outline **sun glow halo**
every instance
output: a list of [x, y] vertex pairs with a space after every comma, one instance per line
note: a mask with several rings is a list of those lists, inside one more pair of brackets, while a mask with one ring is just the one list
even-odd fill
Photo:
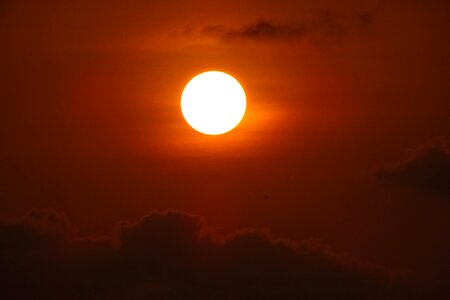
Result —
[[181, 108], [183, 116], [189, 125], [194, 129], [204, 134], [211, 135], [219, 135], [230, 131], [238, 125], [244, 116], [246, 108], [246, 95], [240, 83], [234, 78], [226, 73], [215, 71], [209, 71], [198, 75], [191, 79], [184, 89], [181, 99]]

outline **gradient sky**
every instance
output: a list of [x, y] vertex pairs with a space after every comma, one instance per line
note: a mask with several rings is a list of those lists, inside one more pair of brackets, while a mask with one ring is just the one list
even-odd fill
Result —
[[[120, 220], [134, 221], [155, 211], [175, 210], [201, 216], [220, 234], [230, 234], [242, 228], [266, 228], [275, 236], [298, 241], [309, 240], [319, 241], [337, 253], [343, 253], [405, 277], [417, 287], [443, 296], [450, 277], [450, 205], [450, 84], [450, 2], [443, 0], [296, 1], [292, 0], [226, 1], [117, 1], [50, 1], [2, 0], [0, 4], [0, 163], [0, 217], [13, 220], [32, 210], [48, 208], [65, 214], [81, 236], [108, 235]], [[206, 70], [219, 70], [231, 74], [241, 82], [247, 94], [248, 108], [242, 123], [233, 131], [222, 136], [205, 136], [191, 129], [181, 116], [180, 99], [183, 88], [192, 77]]]

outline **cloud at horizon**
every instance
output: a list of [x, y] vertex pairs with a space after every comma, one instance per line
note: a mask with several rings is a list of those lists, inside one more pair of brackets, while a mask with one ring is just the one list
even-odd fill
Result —
[[296, 242], [271, 237], [267, 232], [251, 229], [243, 230], [227, 236], [218, 235], [201, 217], [177, 211], [155, 212], [145, 216], [135, 223], [121, 222], [115, 234], [110, 236], [80, 237], [64, 215], [51, 209], [34, 210], [21, 219], [0, 222], [0, 241], [3, 246], [0, 251], [2, 286], [0, 294], [6, 298], [36, 297], [50, 299], [100, 298], [119, 299], [123, 298], [140, 299], [148, 297], [177, 298], [181, 297], [216, 298], [256, 297], [260, 299], [283, 298], [334, 299], [384, 299], [389, 296], [401, 296], [403, 291], [399, 284], [393, 282], [378, 269], [349, 258], [343, 258], [320, 244], [308, 241]]

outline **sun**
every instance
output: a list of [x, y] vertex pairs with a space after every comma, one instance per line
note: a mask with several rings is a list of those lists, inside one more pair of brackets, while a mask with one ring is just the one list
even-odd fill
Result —
[[181, 98], [181, 108], [184, 118], [191, 127], [199, 132], [209, 135], [218, 135], [226, 133], [232, 130], [241, 122], [246, 110], [246, 94], [240, 83], [233, 77], [225, 73], [217, 71], [209, 71], [200, 74], [191, 79], [184, 89]]

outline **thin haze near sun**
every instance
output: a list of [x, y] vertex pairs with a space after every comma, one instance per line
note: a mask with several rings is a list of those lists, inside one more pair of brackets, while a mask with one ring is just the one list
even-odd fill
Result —
[[182, 113], [186, 121], [192, 128], [201, 133], [209, 135], [220, 135], [228, 132], [234, 129], [241, 121], [244, 116], [246, 109], [246, 94], [240, 83], [233, 77], [225, 73], [217, 71], [209, 71], [200, 74], [191, 79], [184, 89], [181, 98], [181, 107]]

